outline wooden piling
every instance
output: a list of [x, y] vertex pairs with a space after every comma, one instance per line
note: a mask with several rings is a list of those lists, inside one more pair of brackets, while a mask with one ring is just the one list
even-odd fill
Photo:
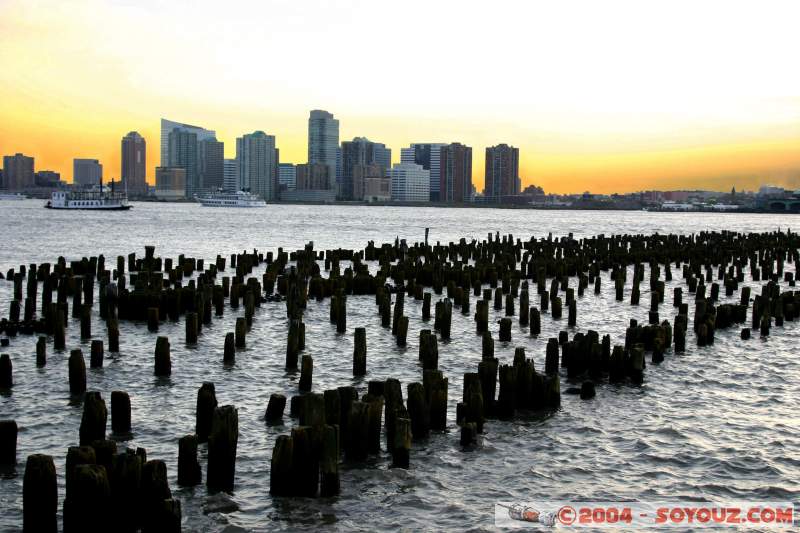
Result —
[[91, 341], [90, 362], [90, 368], [102, 368], [104, 356], [103, 341], [98, 339], [96, 339]]
[[84, 358], [81, 350], [77, 349], [71, 351], [68, 363], [69, 375], [70, 395], [77, 396], [86, 392], [86, 370]]
[[238, 412], [232, 404], [215, 408], [208, 443], [207, 487], [212, 490], [233, 491], [234, 485], [236, 452], [238, 440]]
[[179, 439], [178, 468], [178, 484], [182, 486], [192, 486], [200, 484], [202, 479], [201, 468], [197, 459], [197, 449], [198, 441], [196, 435], [187, 435]]
[[52, 456], [40, 454], [28, 455], [23, 482], [23, 532], [38, 533], [57, 533], [57, 518], [58, 496], [56, 469]]
[[270, 397], [265, 415], [265, 420], [270, 423], [276, 423], [282, 421], [283, 413], [285, 409], [286, 402], [286, 398], [283, 394], [273, 393]]
[[16, 449], [17, 443], [18, 427], [15, 420], [0, 420], [0, 465], [14, 465], [16, 462]]
[[301, 362], [301, 374], [298, 387], [301, 392], [310, 392], [312, 385], [313, 363], [313, 358], [309, 355], [302, 355]]
[[366, 374], [366, 359], [367, 355], [366, 330], [364, 327], [355, 328], [354, 337], [353, 368], [353, 376], [362, 376]]
[[171, 369], [170, 346], [168, 338], [160, 335], [157, 339], [154, 355], [154, 375], [161, 377], [167, 377], [171, 375]]
[[198, 391], [196, 405], [196, 426], [195, 433], [198, 438], [198, 442], [202, 443], [207, 441], [211, 432], [214, 414], [218, 404], [215, 393], [215, 385], [211, 382], [203, 382]]

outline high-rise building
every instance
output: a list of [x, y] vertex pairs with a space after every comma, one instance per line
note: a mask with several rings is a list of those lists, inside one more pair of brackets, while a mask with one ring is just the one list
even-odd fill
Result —
[[174, 128], [179, 128], [197, 135], [197, 140], [200, 141], [206, 139], [216, 138], [216, 133], [212, 130], [208, 130], [201, 127], [172, 121], [161, 118], [161, 125], [160, 164], [163, 166], [168, 166], [169, 152], [169, 134]]
[[430, 201], [440, 201], [440, 162], [441, 148], [448, 145], [441, 143], [412, 143], [409, 148], [401, 148], [401, 163], [415, 163], [420, 165], [425, 169], [430, 171]]
[[4, 187], [9, 190], [20, 190], [35, 186], [34, 163], [34, 158], [26, 156], [20, 153], [10, 156], [4, 156], [3, 161], [3, 177]]
[[450, 203], [463, 203], [472, 201], [472, 148], [458, 143], [452, 143], [441, 147], [440, 152], [440, 201]]
[[423, 169], [422, 166], [412, 163], [400, 163], [394, 165], [390, 171], [391, 185], [391, 201], [410, 202], [428, 202], [430, 195], [430, 171]]
[[121, 179], [123, 188], [130, 195], [142, 195], [147, 193], [146, 174], [146, 143], [144, 138], [136, 132], [132, 131], [122, 138], [121, 145]]
[[278, 181], [281, 189], [292, 190], [296, 188], [296, 168], [294, 164], [290, 163], [280, 163], [278, 170]]
[[42, 170], [35, 173], [35, 185], [38, 187], [53, 188], [61, 186], [60, 174], [58, 172], [47, 170]]
[[278, 187], [277, 183], [278, 153], [275, 147], [275, 136], [266, 134], [262, 131], [257, 131], [237, 138], [236, 157], [239, 167], [239, 188], [253, 193], [267, 200], [276, 200]]
[[198, 186], [201, 191], [215, 191], [224, 187], [224, 143], [215, 139], [204, 139], [198, 141]]
[[[353, 193], [352, 199], [360, 201], [365, 199], [366, 190], [370, 180], [385, 178], [388, 174], [387, 169], [377, 164], [357, 164], [352, 167]], [[373, 185], [373, 190], [377, 186]]]
[[357, 137], [350, 141], [342, 142], [341, 147], [341, 178], [339, 182], [339, 195], [343, 200], [358, 199], [362, 191], [355, 191], [353, 180], [353, 169], [359, 165], [377, 165], [385, 175], [391, 166], [391, 150], [381, 143], [375, 143], [363, 137]]
[[155, 175], [156, 181], [156, 197], [161, 199], [170, 200], [178, 200], [186, 197], [186, 179], [187, 173], [185, 168], [181, 167], [156, 167]]
[[520, 190], [519, 167], [518, 161], [519, 155], [519, 149], [505, 144], [501, 144], [486, 148], [484, 196], [491, 202], [501, 202], [519, 194]]
[[230, 192], [238, 190], [238, 161], [235, 159], [224, 159], [223, 168], [223, 186], [224, 190]]
[[73, 185], [81, 187], [92, 187], [101, 185], [103, 176], [103, 168], [101, 163], [96, 159], [75, 158], [73, 161]]
[[197, 133], [181, 128], [174, 128], [168, 135], [168, 148], [167, 165], [161, 166], [185, 168], [185, 196], [190, 199], [199, 191], [198, 168], [198, 144]]
[[296, 190], [332, 190], [330, 175], [330, 166], [321, 163], [313, 164], [309, 163], [296, 165]]
[[326, 164], [329, 168], [329, 172], [328, 176], [331, 178], [336, 176], [336, 168], [337, 158], [336, 153], [339, 146], [339, 121], [329, 112], [322, 110], [311, 110], [308, 122], [308, 164]]

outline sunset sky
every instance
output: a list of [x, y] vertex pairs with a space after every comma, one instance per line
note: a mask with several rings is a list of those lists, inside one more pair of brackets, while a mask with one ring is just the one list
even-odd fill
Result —
[[235, 157], [235, 137], [259, 129], [276, 136], [282, 162], [306, 162], [308, 110], [330, 110], [340, 121], [340, 141], [362, 135], [392, 147], [394, 162], [410, 142], [460, 142], [473, 146], [473, 182], [482, 191], [484, 147], [503, 142], [519, 147], [522, 185], [536, 183], [549, 192], [621, 192], [655, 188], [754, 189], [765, 182], [800, 189], [800, 3], [796, 1], [524, 1], [341, 1], [265, 0], [253, 2], [60, 1], [0, 0], [0, 155], [20, 152], [36, 157], [36, 170], [54, 169], [71, 182], [73, 157], [100, 158], [106, 179], [119, 177], [121, 136], [134, 129], [148, 142], [148, 181], [158, 163], [160, 117], [216, 129], [228, 157]]

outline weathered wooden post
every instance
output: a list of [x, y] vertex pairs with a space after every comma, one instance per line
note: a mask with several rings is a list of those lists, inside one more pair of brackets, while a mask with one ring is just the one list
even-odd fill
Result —
[[321, 449], [320, 466], [321, 474], [320, 495], [323, 497], [330, 497], [340, 493], [340, 484], [338, 464], [340, 456], [338, 426], [332, 425], [326, 425], [318, 431], [322, 431], [321, 440]]
[[223, 362], [226, 364], [233, 364], [235, 361], [235, 355], [236, 351], [235, 346], [235, 337], [233, 332], [228, 332], [225, 337], [224, 344]]
[[178, 472], [178, 484], [182, 486], [193, 486], [199, 484], [202, 478], [201, 468], [197, 459], [197, 447], [198, 441], [196, 435], [187, 435], [179, 439]]
[[246, 344], [246, 321], [244, 317], [237, 317], [235, 327], [235, 342], [236, 348], [245, 348]]
[[283, 394], [274, 393], [271, 394], [265, 414], [265, 420], [270, 423], [281, 422], [286, 403], [286, 398]]
[[103, 341], [99, 339], [91, 340], [90, 364], [90, 368], [102, 368], [104, 356]]
[[500, 342], [511, 342], [511, 333], [512, 323], [510, 318], [505, 317], [500, 319], [499, 324], [499, 338]]
[[425, 397], [424, 386], [416, 381], [415, 383], [410, 383], [407, 387], [407, 407], [411, 424], [411, 430], [413, 439], [418, 440], [428, 436], [430, 427], [429, 412]]
[[354, 337], [353, 369], [353, 376], [362, 376], [366, 374], [366, 359], [367, 355], [366, 330], [364, 327], [355, 328]]
[[161, 377], [167, 377], [171, 375], [171, 369], [170, 346], [168, 338], [163, 336], [158, 336], [156, 344], [154, 358], [155, 362], [154, 367], [154, 375]]
[[153, 332], [158, 332], [159, 328], [159, 307], [149, 307], [147, 310], [147, 319], [148, 331]]
[[195, 312], [187, 312], [185, 320], [185, 328], [186, 344], [196, 344], [198, 337], [198, 326], [199, 328], [198, 314]]
[[0, 390], [7, 390], [13, 387], [12, 362], [8, 354], [2, 354], [0, 357]]
[[82, 394], [86, 391], [86, 370], [84, 358], [81, 350], [77, 349], [71, 351], [68, 363], [70, 394], [74, 396]]
[[131, 406], [128, 393], [123, 391], [112, 391], [111, 396], [111, 405], [112, 433], [119, 436], [130, 434], [131, 430]]
[[394, 419], [394, 428], [391, 451], [392, 457], [392, 467], [408, 469], [410, 464], [410, 450], [412, 437], [411, 422], [410, 418], [401, 418], [399, 417]]
[[270, 479], [270, 494], [274, 496], [289, 496], [293, 495], [293, 487], [294, 483], [293, 466], [294, 461], [293, 454], [293, 438], [287, 435], [280, 435], [276, 439], [271, 458]]
[[91, 334], [91, 306], [87, 305], [83, 305], [80, 309], [80, 323], [81, 339], [90, 339], [92, 335]]
[[310, 355], [306, 354], [301, 357], [301, 374], [298, 387], [301, 392], [307, 392], [311, 391], [312, 384], [313, 364], [313, 359]]
[[215, 410], [217, 407], [217, 402], [214, 383], [210, 382], [204, 382], [198, 390], [196, 405], [196, 428], [195, 433], [198, 438], [198, 442], [206, 442], [211, 432], [212, 423]]
[[58, 496], [56, 470], [52, 456], [40, 454], [28, 455], [23, 482], [23, 532], [38, 533], [57, 533], [57, 518]]
[[232, 404], [215, 408], [209, 439], [208, 450], [207, 485], [212, 490], [216, 489], [230, 492], [234, 489], [235, 464], [238, 439], [238, 412]]
[[64, 517], [64, 532], [81, 532], [106, 531], [110, 523], [111, 494], [108, 476], [104, 466], [93, 464], [79, 464], [74, 467], [72, 478], [72, 489], [68, 498], [65, 502]]
[[12, 465], [16, 463], [16, 452], [18, 428], [15, 420], [0, 420], [0, 465]]
[[47, 336], [41, 336], [37, 338], [36, 353], [36, 363], [37, 367], [42, 367], [46, 365], [46, 350]]
[[108, 415], [106, 405], [100, 393], [96, 391], [91, 391], [86, 393], [84, 400], [82, 417], [79, 431], [80, 435], [80, 446], [90, 445], [93, 441], [105, 439], [105, 435]]

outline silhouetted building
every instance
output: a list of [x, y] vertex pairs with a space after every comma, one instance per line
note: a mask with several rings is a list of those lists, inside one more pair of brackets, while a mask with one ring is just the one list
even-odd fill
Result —
[[329, 167], [328, 177], [332, 178], [336, 176], [336, 153], [339, 146], [339, 121], [329, 112], [322, 110], [311, 110], [308, 123], [308, 164], [324, 164]]
[[4, 156], [3, 161], [3, 179], [4, 187], [9, 190], [21, 190], [35, 186], [34, 165], [34, 158], [26, 156], [20, 153], [10, 156]]
[[185, 169], [185, 197], [191, 198], [199, 191], [198, 164], [198, 138], [197, 133], [183, 128], [174, 128], [168, 135], [168, 164], [163, 166], [172, 167], [179, 167]]
[[275, 147], [275, 136], [265, 134], [262, 130], [237, 138], [236, 157], [239, 167], [239, 189], [247, 190], [267, 200], [273, 200], [277, 198], [277, 183], [278, 153]]
[[412, 163], [400, 163], [394, 165], [390, 171], [391, 185], [391, 201], [408, 202], [428, 202], [430, 195], [430, 172], [422, 168], [422, 166]]
[[472, 201], [472, 148], [458, 143], [453, 143], [440, 148], [440, 201], [450, 203], [464, 203]]
[[129, 195], [143, 195], [147, 193], [146, 172], [146, 143], [144, 138], [136, 132], [132, 131], [122, 138], [121, 145], [121, 179], [123, 190], [126, 190]]
[[219, 141], [215, 139], [206, 139], [198, 141], [198, 159], [199, 189], [205, 191], [215, 191], [224, 187], [224, 143]]
[[519, 164], [519, 149], [502, 143], [493, 147], [486, 147], [485, 170], [485, 178], [484, 195], [488, 201], [499, 203], [510, 200], [514, 196], [520, 195]]
[[73, 161], [73, 185], [76, 186], [88, 188], [101, 185], [103, 176], [103, 168], [101, 163], [96, 159], [75, 158]]
[[296, 168], [294, 164], [290, 163], [280, 163], [278, 170], [278, 181], [281, 189], [292, 190], [296, 188]]
[[160, 199], [171, 200], [182, 199], [186, 197], [186, 179], [187, 173], [185, 168], [181, 167], [156, 167], [156, 197]]
[[376, 165], [383, 170], [384, 175], [388, 172], [391, 161], [391, 150], [386, 148], [384, 144], [372, 142], [363, 137], [357, 137], [350, 141], [342, 142], [341, 149], [341, 178], [339, 182], [339, 197], [346, 200], [360, 199], [361, 191], [355, 191], [353, 180], [353, 170], [356, 165]]
[[59, 173], [54, 171], [46, 170], [35, 172], [35, 187], [54, 188], [60, 187], [62, 184]]
[[161, 127], [160, 164], [163, 166], [168, 166], [169, 154], [169, 134], [173, 129], [178, 128], [191, 133], [195, 133], [198, 141], [216, 138], [216, 134], [214, 130], [208, 130], [201, 127], [172, 121], [161, 118]]
[[409, 148], [401, 148], [401, 162], [419, 164], [425, 169], [430, 171], [430, 200], [436, 202], [440, 201], [440, 166], [441, 148], [448, 145], [441, 143], [412, 143]]

